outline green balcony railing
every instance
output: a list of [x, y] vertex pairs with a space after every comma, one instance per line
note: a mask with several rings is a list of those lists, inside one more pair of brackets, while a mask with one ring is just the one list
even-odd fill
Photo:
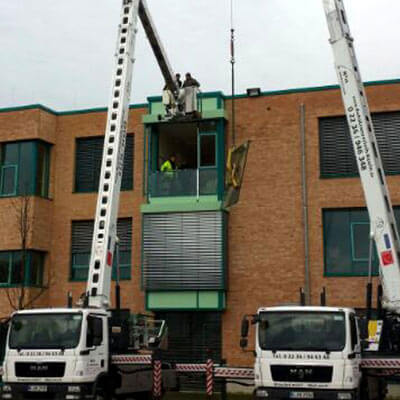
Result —
[[217, 168], [206, 168], [202, 169], [188, 169], [176, 170], [172, 172], [150, 172], [149, 177], [149, 193], [150, 197], [184, 197], [186, 196], [197, 197], [205, 195], [213, 195], [218, 193], [218, 177]]

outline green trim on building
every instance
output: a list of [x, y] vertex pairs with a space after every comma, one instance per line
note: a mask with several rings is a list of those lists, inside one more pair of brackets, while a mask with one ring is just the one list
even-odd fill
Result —
[[[77, 110], [56, 111], [50, 108], [40, 104], [33, 104], [29, 105], [0, 108], [0, 113], [12, 112], [33, 109], [39, 109], [55, 115], [69, 115], [86, 113], [97, 112], [103, 112], [108, 109], [105, 107], [93, 108]], [[260, 96], [271, 96], [289, 94], [320, 91], [340, 89], [338, 85], [325, 85], [327, 86], [306, 87], [272, 91], [263, 91]], [[400, 79], [390, 79], [386, 80], [370, 81], [364, 83], [365, 86], [376, 86], [396, 84], [400, 84]], [[226, 95], [219, 91], [209, 92], [203, 93], [200, 95], [204, 98], [216, 96], [223, 100], [228, 100], [232, 99], [232, 96]], [[148, 108], [148, 103], [131, 104], [129, 109], [142, 108]], [[161, 96], [151, 96], [146, 98], [148, 102], [157, 101], [161, 101]], [[234, 99], [247, 98], [247, 94], [234, 95]]]
[[[83, 109], [75, 110], [57, 111], [43, 105], [39, 104], [33, 104], [31, 105], [20, 106], [12, 107], [0, 108], [0, 113], [17, 112], [27, 110], [33, 110], [38, 109], [47, 112], [56, 116], [62, 116], [71, 115], [92, 113], [103, 112], [107, 112], [107, 107], [102, 107]], [[138, 104], [133, 104], [129, 106], [129, 109], [147, 109], [148, 105], [147, 103], [140, 103]]]
[[156, 213], [179, 212], [213, 211], [218, 211], [222, 209], [222, 201], [219, 201], [216, 195], [212, 195], [208, 196], [200, 196], [198, 201], [196, 197], [179, 197], [151, 198], [151, 203], [141, 205], [141, 213]]
[[226, 295], [224, 291], [167, 291], [163, 292], [151, 291], [146, 293], [146, 309], [151, 311], [170, 310], [201, 311], [210, 310], [220, 311], [224, 310], [226, 306]]
[[15, 112], [38, 109], [52, 114], [57, 115], [57, 112], [47, 107], [40, 104], [31, 104], [33, 105], [29, 105], [10, 107], [2, 108], [0, 109], [0, 113]]

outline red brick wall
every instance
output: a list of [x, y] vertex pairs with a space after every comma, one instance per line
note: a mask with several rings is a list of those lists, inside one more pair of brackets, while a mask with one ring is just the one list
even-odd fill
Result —
[[[321, 287], [326, 286], [328, 295], [328, 305], [363, 306], [366, 278], [325, 278], [323, 270], [322, 208], [357, 207], [366, 205], [358, 178], [324, 180], [319, 178], [319, 145], [318, 118], [323, 116], [344, 115], [343, 107], [338, 89], [319, 91], [308, 91], [255, 98], [236, 99], [237, 144], [250, 139], [251, 143], [240, 202], [230, 210], [228, 238], [229, 246], [228, 256], [229, 290], [227, 294], [227, 308], [223, 315], [223, 355], [230, 364], [249, 365], [253, 362], [251, 353], [243, 353], [239, 348], [240, 322], [243, 314], [256, 312], [258, 307], [299, 301], [299, 288], [305, 285], [304, 247], [301, 169], [300, 105], [304, 104], [306, 112], [306, 162], [307, 168], [310, 275], [312, 302], [317, 305]], [[33, 243], [50, 254], [46, 265], [52, 268], [54, 282], [46, 296], [41, 298], [40, 305], [65, 305], [67, 291], [72, 290], [75, 300], [85, 289], [84, 283], [69, 282], [71, 225], [72, 220], [93, 219], [97, 193], [73, 194], [75, 143], [77, 137], [103, 135], [107, 113], [100, 112], [55, 116], [39, 110], [26, 110], [21, 112], [0, 113], [0, 141], [39, 137], [54, 144], [51, 158], [51, 200], [34, 199], [35, 231], [32, 238]], [[140, 119], [145, 109], [132, 109], [130, 113], [129, 132], [135, 134], [134, 191], [122, 192], [119, 217], [133, 217], [132, 280], [122, 282], [123, 304], [135, 311], [144, 311], [144, 294], [140, 290], [141, 215], [143, 172], [143, 126]], [[400, 110], [400, 84], [367, 87], [367, 92], [372, 112]], [[0, 225], [0, 249], [7, 249], [15, 245], [15, 233], [9, 222]], [[393, 204], [400, 205], [400, 176], [390, 176], [388, 180]], [[10, 218], [9, 199], [0, 199], [2, 214]], [[227, 147], [230, 143], [230, 126], [227, 122]], [[4, 295], [0, 295], [0, 304], [5, 313]], [[225, 105], [229, 117], [231, 107], [228, 99]]]

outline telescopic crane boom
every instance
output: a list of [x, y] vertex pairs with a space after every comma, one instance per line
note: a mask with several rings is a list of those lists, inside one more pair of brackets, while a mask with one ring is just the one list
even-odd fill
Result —
[[342, 0], [324, 0], [324, 6], [330, 33], [330, 40], [335, 60], [335, 66], [341, 90], [355, 155], [370, 219], [371, 233], [374, 239], [379, 258], [381, 283], [383, 288], [383, 305], [386, 310], [400, 315], [400, 251], [399, 238], [391, 202], [376, 138], [362, 80], [344, 7]]
[[178, 97], [178, 89], [175, 76], [152, 19], [145, 0], [123, 0], [121, 23], [119, 27], [117, 47], [112, 84], [111, 98], [109, 103], [99, 187], [89, 270], [86, 293], [89, 307], [102, 308], [108, 308], [110, 304], [110, 295], [111, 277], [116, 237], [116, 229], [126, 138], [128, 119], [135, 45], [137, 33], [137, 25], [139, 16], [164, 78], [167, 85], [176, 98]]

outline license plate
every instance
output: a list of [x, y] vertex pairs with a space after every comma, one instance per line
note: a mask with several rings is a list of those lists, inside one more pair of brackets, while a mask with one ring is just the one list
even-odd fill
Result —
[[314, 397], [314, 393], [312, 392], [300, 392], [294, 391], [296, 392], [290, 392], [290, 396], [288, 396], [292, 399], [313, 399]]
[[28, 392], [47, 392], [47, 386], [45, 385], [32, 385], [28, 386]]

